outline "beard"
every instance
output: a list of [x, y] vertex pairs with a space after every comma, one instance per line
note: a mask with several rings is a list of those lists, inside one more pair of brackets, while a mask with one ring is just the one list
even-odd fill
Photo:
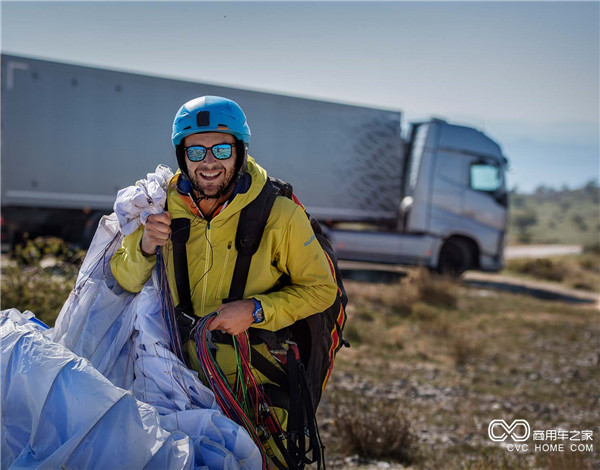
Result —
[[202, 172], [197, 170], [194, 174], [190, 175], [192, 181], [195, 187], [200, 190], [201, 196], [208, 198], [219, 198], [225, 195], [224, 192], [233, 179], [234, 175], [232, 172], [223, 171], [221, 175], [216, 179], [214, 181], [208, 180], [201, 175]]

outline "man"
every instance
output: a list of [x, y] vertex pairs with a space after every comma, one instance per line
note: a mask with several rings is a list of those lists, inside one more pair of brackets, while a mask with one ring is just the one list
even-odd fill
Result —
[[[252, 257], [243, 299], [226, 303], [237, 255], [235, 240], [241, 210], [257, 197], [267, 180], [267, 172], [246, 154], [251, 132], [243, 112], [236, 102], [220, 97], [206, 96], [188, 102], [181, 107], [175, 118], [172, 137], [180, 170], [170, 183], [167, 200], [168, 212], [149, 216], [146, 225], [127, 237], [111, 261], [112, 272], [120, 285], [129, 292], [139, 292], [150, 276], [156, 261], [156, 248], [162, 246], [174, 303], [178, 304], [171, 244], [171, 219], [190, 218], [190, 236], [186, 246], [191, 298], [194, 314], [201, 317], [213, 312], [219, 312], [210, 326], [210, 330], [220, 330], [234, 336], [253, 328], [275, 331], [290, 325], [300, 319], [324, 310], [334, 302], [337, 290], [327, 259], [315, 236], [303, 208], [288, 198], [277, 197], [270, 213], [258, 250]], [[232, 386], [237, 374], [235, 352], [231, 346], [221, 344], [217, 353], [217, 359]], [[187, 349], [193, 369], [198, 369], [198, 359], [189, 341]], [[264, 344], [259, 346], [259, 351], [275, 363]], [[269, 382], [261, 373], [253, 371], [260, 381]]]

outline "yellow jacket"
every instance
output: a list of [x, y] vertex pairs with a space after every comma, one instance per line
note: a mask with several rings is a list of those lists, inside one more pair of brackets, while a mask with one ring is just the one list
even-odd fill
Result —
[[[333, 303], [337, 290], [327, 259], [314, 234], [303, 208], [285, 197], [277, 197], [269, 217], [260, 245], [251, 262], [244, 298], [256, 297], [262, 304], [265, 320], [253, 327], [275, 331], [291, 324], [297, 320], [323, 310]], [[229, 204], [209, 222], [192, 213], [176, 189], [177, 174], [170, 183], [168, 193], [168, 207], [172, 219], [182, 217], [191, 219], [190, 237], [187, 243], [187, 251], [191, 296], [196, 315], [203, 316], [215, 311], [228, 296], [237, 254], [235, 239], [240, 211], [259, 194], [267, 179], [267, 172], [249, 156], [247, 170], [253, 180], [247, 193], [237, 194]], [[111, 259], [112, 272], [119, 284], [129, 292], [139, 292], [150, 276], [156, 261], [155, 256], [148, 257], [143, 255], [140, 248], [143, 226], [125, 238], [120, 248]], [[170, 241], [163, 249], [174, 305], [179, 304], [173, 268], [172, 247]], [[282, 274], [289, 276], [289, 282], [281, 283]]]

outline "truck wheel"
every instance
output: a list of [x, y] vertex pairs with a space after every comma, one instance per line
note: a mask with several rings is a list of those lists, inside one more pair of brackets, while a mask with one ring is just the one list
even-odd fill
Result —
[[458, 239], [449, 239], [444, 244], [440, 252], [437, 269], [438, 274], [447, 275], [454, 277], [458, 277], [467, 269], [471, 266], [471, 257], [469, 248], [466, 243]]

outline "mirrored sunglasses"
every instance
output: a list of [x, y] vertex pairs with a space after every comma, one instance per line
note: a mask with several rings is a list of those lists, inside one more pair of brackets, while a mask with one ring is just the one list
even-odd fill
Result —
[[188, 159], [193, 162], [199, 162], [203, 160], [206, 156], [208, 150], [210, 150], [215, 158], [220, 160], [224, 160], [230, 158], [232, 154], [232, 148], [234, 144], [218, 144], [208, 148], [201, 146], [191, 146], [185, 148]]

